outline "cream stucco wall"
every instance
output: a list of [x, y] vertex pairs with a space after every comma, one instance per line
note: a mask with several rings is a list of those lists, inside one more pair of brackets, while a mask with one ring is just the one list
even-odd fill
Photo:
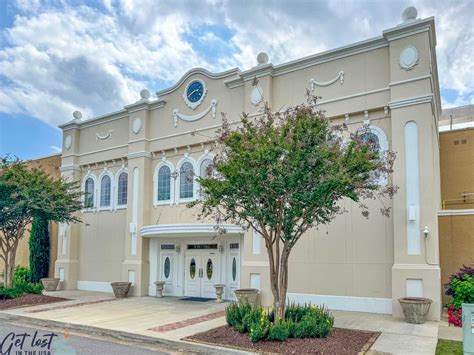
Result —
[[[105, 287], [110, 281], [125, 280], [134, 281], [133, 295], [146, 295], [156, 276], [158, 238], [178, 240], [178, 236], [140, 235], [141, 228], [148, 226], [199, 224], [196, 210], [189, 209], [184, 202], [176, 199], [167, 204], [154, 205], [155, 186], [154, 177], [156, 167], [164, 161], [179, 170], [179, 163], [188, 158], [196, 164], [203, 155], [212, 150], [212, 142], [224, 112], [233, 125], [238, 125], [242, 111], [258, 116], [264, 101], [278, 109], [303, 102], [311, 79], [324, 84], [314, 86], [314, 93], [322, 97], [319, 105], [335, 123], [345, 122], [352, 132], [366, 123], [386, 138], [385, 145], [397, 153], [393, 183], [400, 188], [394, 199], [385, 203], [393, 209], [390, 217], [384, 217], [379, 213], [380, 203], [368, 200], [371, 214], [369, 220], [363, 217], [355, 204], [348, 201], [341, 201], [348, 212], [336, 218], [330, 225], [309, 231], [297, 245], [290, 259], [289, 294], [301, 300], [314, 300], [338, 307], [342, 304], [353, 310], [377, 311], [401, 316], [397, 298], [413, 294], [408, 281], [415, 280], [421, 287], [422, 295], [434, 299], [429, 318], [439, 319], [440, 309], [439, 267], [437, 217], [439, 206], [439, 163], [437, 123], [440, 108], [435, 49], [434, 19], [430, 18], [401, 25], [385, 31], [382, 36], [338, 49], [278, 65], [263, 63], [245, 71], [234, 69], [218, 74], [212, 74], [203, 69], [194, 69], [185, 74], [175, 85], [157, 93], [158, 100], [142, 99], [114, 113], [88, 120], [74, 120], [61, 126], [71, 145], [65, 148], [62, 157], [62, 172], [65, 177], [82, 181], [87, 174], [98, 176], [104, 169], [115, 175], [122, 165], [128, 169], [128, 204], [126, 209], [105, 211], [96, 208], [83, 214], [86, 224], [68, 227], [58, 249], [67, 252], [57, 256], [56, 272], [65, 274], [64, 288], [84, 287]], [[252, 232], [244, 232], [240, 247], [240, 287], [250, 287], [250, 274], [260, 274], [261, 300], [270, 303], [267, 257], [263, 246], [260, 255], [253, 255]], [[405, 126], [409, 121], [417, 124], [419, 181], [415, 189], [419, 202], [416, 224], [429, 227], [429, 236], [425, 239], [420, 229], [408, 231], [414, 222], [408, 219], [407, 161], [412, 161], [415, 147], [405, 151]], [[182, 95], [187, 84], [197, 79], [205, 82], [207, 93], [198, 108], [191, 109], [184, 103]], [[400, 68], [400, 51], [409, 46], [417, 47], [418, 61], [410, 68]], [[263, 93], [263, 101], [256, 106], [249, 101], [256, 84]], [[406, 241], [414, 239], [421, 245], [419, 253], [412, 254]], [[187, 115], [190, 121], [175, 118], [177, 114]], [[213, 99], [217, 101], [216, 111], [211, 110]], [[194, 117], [204, 111], [201, 118]], [[172, 180], [177, 189], [178, 181]]]

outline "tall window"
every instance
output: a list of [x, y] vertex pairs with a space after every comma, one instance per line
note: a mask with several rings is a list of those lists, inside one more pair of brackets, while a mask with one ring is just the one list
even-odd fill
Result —
[[369, 147], [372, 151], [376, 152], [380, 151], [380, 144], [379, 137], [374, 133], [370, 131], [366, 132], [364, 132], [360, 137], [362, 142], [369, 145]]
[[119, 176], [118, 180], [117, 193], [117, 205], [126, 205], [127, 203], [127, 197], [128, 179], [128, 175], [126, 172], [122, 172]]
[[111, 178], [107, 175], [106, 175], [102, 177], [101, 182], [100, 203], [100, 207], [109, 207], [111, 204]]
[[85, 185], [84, 205], [85, 208], [93, 208], [94, 206], [94, 180], [90, 177], [86, 180]]
[[212, 160], [210, 159], [206, 159], [202, 161], [200, 168], [200, 176], [206, 178], [210, 177], [212, 175], [210, 169], [211, 163], [212, 165]]
[[169, 167], [165, 165], [159, 169], [158, 174], [158, 195], [157, 197], [158, 201], [167, 201], [171, 199], [171, 171]]
[[180, 173], [180, 198], [184, 199], [185, 198], [192, 198], [193, 196], [194, 184], [194, 173], [193, 166], [190, 162], [186, 162], [181, 166]]
[[[212, 175], [211, 170], [212, 160], [210, 159], [205, 159], [201, 162], [200, 169], [200, 176], [206, 178], [212, 177], [210, 176]], [[199, 188], [199, 196], [204, 197], [204, 194], [200, 185]]]

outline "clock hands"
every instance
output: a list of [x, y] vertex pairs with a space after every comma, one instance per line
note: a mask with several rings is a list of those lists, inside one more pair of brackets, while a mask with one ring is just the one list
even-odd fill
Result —
[[186, 96], [188, 97], [189, 99], [191, 95], [200, 90], [198, 89], [196, 89], [194, 90]]

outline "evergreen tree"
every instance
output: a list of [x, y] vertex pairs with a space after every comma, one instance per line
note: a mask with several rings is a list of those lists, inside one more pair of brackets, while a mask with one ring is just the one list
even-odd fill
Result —
[[50, 245], [48, 225], [48, 221], [43, 218], [39, 217], [33, 219], [32, 227], [29, 240], [30, 254], [29, 259], [30, 263], [31, 279], [32, 282], [39, 282], [41, 278], [48, 277], [50, 253]]

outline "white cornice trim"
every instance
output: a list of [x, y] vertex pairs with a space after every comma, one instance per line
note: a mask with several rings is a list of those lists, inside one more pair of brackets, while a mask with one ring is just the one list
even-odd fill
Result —
[[[215, 224], [162, 224], [160, 225], [152, 225], [144, 226], [140, 228], [140, 233], [142, 237], [147, 236], [157, 236], [179, 234], [191, 235], [196, 234], [202, 234], [215, 235], [217, 232]], [[226, 234], [239, 234], [244, 233], [244, 229], [240, 226], [231, 224], [225, 224], [220, 227], [226, 229]]]
[[422, 96], [405, 99], [393, 101], [389, 102], [389, 108], [394, 109], [409, 106], [420, 104], [428, 103], [432, 103], [433, 99], [433, 95], [429, 93], [429, 95]]
[[438, 211], [438, 216], [444, 216], [463, 215], [474, 215], [474, 209], [462, 209], [458, 210], [446, 210]]
[[391, 90], [390, 89], [389, 87], [384, 87], [386, 88], [382, 88], [364, 92], [359, 93], [345, 96], [337, 98], [326, 100], [319, 101], [317, 104], [319, 104], [317, 105], [331, 103], [333, 102], [345, 100], [358, 97], [377, 93], [387, 91]]
[[[71, 156], [76, 157], [80, 157], [90, 155], [107, 151], [112, 150], [123, 148], [127, 148], [128, 146], [128, 144], [123, 144], [125, 145], [122, 145], [106, 148], [89, 152], [86, 153], [76, 154], [63, 155], [62, 158], [70, 157]], [[108, 160], [112, 160], [112, 157], [111, 159]]]
[[409, 79], [393, 82], [389, 83], [389, 86], [395, 86], [404, 84], [418, 81], [428, 79], [432, 80], [432, 78], [431, 74], [427, 74], [427, 75], [417, 77]]
[[137, 152], [130, 153], [127, 155], [127, 159], [131, 159], [144, 157], [147, 158], [151, 158], [151, 153], [146, 151], [141, 151]]
[[66, 166], [61, 166], [60, 169], [61, 172], [72, 171], [81, 171], [81, 169], [79, 165], [64, 165]]

